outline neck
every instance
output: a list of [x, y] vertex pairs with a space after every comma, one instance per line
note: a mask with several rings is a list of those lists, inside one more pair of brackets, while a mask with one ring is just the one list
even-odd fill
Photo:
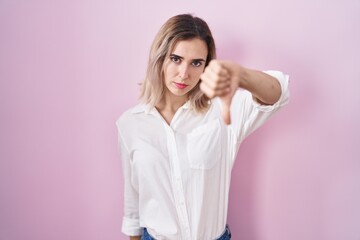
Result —
[[187, 95], [182, 96], [178, 96], [174, 95], [168, 91], [164, 95], [160, 102], [155, 106], [158, 111], [162, 116], [166, 122], [170, 125], [172, 120], [175, 115], [176, 111], [187, 101], [188, 97]]
[[187, 100], [187, 96], [177, 96], [166, 94], [165, 94], [163, 98], [156, 106], [157, 109], [161, 111], [167, 111], [165, 112], [175, 113]]

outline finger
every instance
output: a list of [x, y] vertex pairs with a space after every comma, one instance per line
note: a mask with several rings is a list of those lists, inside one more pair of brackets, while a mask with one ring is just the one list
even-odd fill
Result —
[[222, 105], [223, 107], [222, 116], [225, 123], [226, 124], [228, 125], [231, 124], [230, 106], [230, 102], [228, 102], [222, 101], [223, 105]]
[[204, 83], [205, 82], [209, 87], [214, 88], [221, 88], [226, 85], [229, 85], [230, 83], [230, 79], [224, 76], [219, 76], [215, 74], [215, 73], [211, 71], [206, 71], [208, 72], [204, 72], [200, 77]]
[[230, 86], [226, 86], [220, 89], [215, 89], [211, 87], [204, 82], [202, 81], [200, 84], [200, 90], [203, 92], [211, 99], [217, 96], [225, 96], [225, 95], [230, 93]]
[[225, 68], [222, 66], [218, 67], [218, 66], [214, 68], [210, 68], [209, 71], [213, 73], [215, 75], [221, 77], [227, 77], [225, 78], [229, 77], [229, 71]]
[[219, 76], [221, 76], [227, 78], [229, 77], [229, 71], [218, 61], [212, 65], [208, 70], [210, 72], [214, 75]]
[[230, 79], [224, 80], [220, 82], [215, 83], [211, 81], [207, 81], [203, 79], [202, 78], [202, 82], [205, 84], [210, 88], [216, 91], [219, 90], [226, 89], [224, 88], [229, 88], [231, 86], [231, 82]]
[[226, 80], [228, 81], [221, 82], [219, 83], [214, 87], [213, 88], [215, 91], [226, 92], [229, 90], [230, 90], [231, 84], [230, 80]]
[[215, 91], [202, 81], [200, 84], [200, 89], [207, 97], [211, 99], [215, 97]]

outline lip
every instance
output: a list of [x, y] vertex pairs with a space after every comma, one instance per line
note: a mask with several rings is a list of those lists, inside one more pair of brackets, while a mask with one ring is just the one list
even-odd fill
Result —
[[188, 85], [180, 83], [174, 82], [175, 86], [180, 89], [183, 89], [187, 87]]

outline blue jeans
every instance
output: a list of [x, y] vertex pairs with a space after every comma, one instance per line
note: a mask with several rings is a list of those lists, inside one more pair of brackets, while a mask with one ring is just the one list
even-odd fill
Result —
[[[226, 230], [223, 235], [222, 235], [218, 238], [215, 240], [230, 240], [231, 238], [231, 232], [228, 224], [226, 224], [226, 229], [224, 230]], [[142, 234], [141, 240], [157, 240], [151, 236], [148, 232], [146, 228], [144, 230], [143, 236]]]

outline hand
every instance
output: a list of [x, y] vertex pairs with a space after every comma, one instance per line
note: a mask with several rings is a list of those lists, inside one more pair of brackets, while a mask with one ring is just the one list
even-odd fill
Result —
[[244, 69], [239, 65], [230, 61], [226, 61], [212, 60], [209, 64], [205, 69], [202, 75], [200, 76], [201, 80], [200, 89], [211, 99], [218, 96], [221, 99], [223, 107], [223, 119], [226, 124], [231, 124], [230, 111], [230, 107], [232, 99], [236, 91], [239, 87], [240, 78]]

